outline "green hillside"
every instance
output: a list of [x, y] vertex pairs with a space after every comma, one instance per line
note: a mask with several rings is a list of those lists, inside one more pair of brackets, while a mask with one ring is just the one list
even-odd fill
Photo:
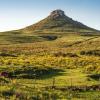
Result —
[[53, 12], [45, 19], [36, 24], [30, 26], [19, 30], [6, 32], [1, 32], [0, 35], [0, 100], [99, 100], [100, 94], [100, 35], [99, 31], [96, 30], [88, 27], [65, 16], [64, 12], [60, 10], [61, 11], [58, 10]]
[[75, 21], [71, 18], [65, 15], [64, 11], [60, 10], [56, 10], [52, 12], [51, 13], [48, 17], [37, 23], [27, 27], [23, 29], [22, 30], [22, 31], [30, 33], [33, 33], [33, 31], [37, 32], [41, 32], [39, 33], [44, 32], [66, 32], [70, 33], [71, 32], [78, 33], [82, 33], [86, 32], [88, 33], [97, 32], [97, 31], [79, 22]]
[[37, 23], [29, 26], [25, 28], [18, 30], [6, 32], [1, 32], [0, 35], [0, 44], [10, 44], [27, 43], [32, 43], [37, 42], [54, 40], [60, 37], [65, 36], [68, 34], [76, 34], [83, 35], [81, 34], [86, 35], [100, 35], [98, 30], [96, 30], [85, 25], [79, 22], [75, 21], [71, 18], [65, 15], [64, 11], [60, 10], [56, 10], [52, 12], [51, 13], [48, 17]]

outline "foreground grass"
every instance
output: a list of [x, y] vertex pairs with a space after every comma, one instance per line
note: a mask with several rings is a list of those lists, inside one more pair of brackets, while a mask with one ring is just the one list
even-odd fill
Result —
[[[73, 91], [69, 90], [66, 90], [66, 87], [69, 86], [86, 86], [99, 85], [100, 81], [97, 81], [87, 76], [89, 75], [84, 73], [83, 74], [82, 69], [68, 69], [66, 70], [65, 70], [58, 75], [56, 75], [55, 76], [56, 72], [53, 77], [51, 74], [49, 74], [38, 79], [35, 78], [31, 79], [23, 79], [25, 78], [17, 79], [18, 78], [11, 79], [7, 78], [8, 83], [4, 82], [3, 85], [1, 81], [1, 85], [0, 87], [1, 91], [1, 97], [4, 98], [13, 99], [11, 98], [16, 98], [16, 96], [16, 95], [20, 94], [17, 98], [22, 98], [26, 100], [33, 98], [35, 98], [31, 100], [42, 100], [44, 98], [49, 100], [51, 99], [53, 100], [64, 99], [66, 100], [72, 98], [76, 100], [81, 100], [79, 99], [85, 100], [83, 99], [90, 100], [95, 100], [93, 99], [99, 100], [100, 95], [100, 91], [91, 89], [87, 91], [88, 90], [82, 90], [77, 91], [77, 89]], [[57, 87], [57, 89], [55, 88], [50, 88], [53, 87]], [[65, 90], [61, 90], [64, 89], [65, 87]]]
[[[33, 43], [21, 43], [17, 41], [16, 43], [20, 43], [15, 45], [10, 43], [9, 41], [9, 45], [7, 45], [3, 42], [6, 45], [0, 45], [0, 95], [0, 99], [9, 100], [16, 100], [16, 98], [19, 100], [71, 100], [69, 99], [76, 100], [99, 100], [100, 96], [100, 89], [94, 88], [91, 86], [100, 86], [100, 37], [98, 36], [92, 36], [72, 35], [74, 36], [67, 34], [68, 35], [63, 34], [63, 35], [59, 34], [58, 38], [55, 40], [46, 41], [43, 37], [41, 42], [40, 42], [35, 41], [34, 44], [31, 40], [28, 41]], [[70, 90], [74, 88], [74, 85], [76, 90]], [[83, 89], [79, 89], [82, 85]], [[69, 89], [65, 89], [69, 87], [71, 88]], [[87, 91], [86, 88], [90, 88]], [[3, 74], [6, 73], [6, 75]]]

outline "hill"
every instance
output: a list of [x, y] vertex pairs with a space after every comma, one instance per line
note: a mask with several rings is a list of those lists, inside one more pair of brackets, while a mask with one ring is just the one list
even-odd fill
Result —
[[55, 40], [59, 38], [67, 35], [68, 34], [75, 35], [73, 34], [83, 35], [81, 34], [86, 35], [100, 35], [98, 30], [96, 30], [85, 25], [79, 22], [75, 21], [71, 18], [65, 15], [64, 11], [60, 10], [54, 10], [48, 17], [35, 24], [29, 26], [25, 28], [18, 30], [11, 31], [7, 32], [1, 32], [0, 35], [0, 44], [11, 44], [30, 43], [39, 42]]
[[3, 100], [59, 100], [94, 100], [99, 100], [100, 94], [100, 36], [99, 31], [96, 30], [88, 27], [83, 24], [73, 20], [65, 15], [63, 11], [59, 10], [56, 10], [51, 13], [47, 18], [35, 24], [22, 29], [13, 31], [5, 32], [1, 32], [0, 35], [0, 99]]
[[33, 33], [34, 31], [37, 32], [65, 32], [69, 33], [69, 32], [73, 33], [71, 32], [78, 33], [85, 33], [83, 32], [88, 33], [97, 32], [97, 30], [91, 28], [79, 22], [75, 21], [71, 18], [65, 15], [64, 11], [60, 10], [54, 10], [48, 17], [37, 23], [27, 27], [23, 29], [22, 30], [22, 31], [30, 33]]

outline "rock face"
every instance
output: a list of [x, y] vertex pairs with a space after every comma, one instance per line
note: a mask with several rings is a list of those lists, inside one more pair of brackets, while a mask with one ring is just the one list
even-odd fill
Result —
[[57, 9], [59, 10], [56, 10], [52, 11], [49, 17], [55, 19], [59, 17], [65, 16], [65, 15], [64, 11]]

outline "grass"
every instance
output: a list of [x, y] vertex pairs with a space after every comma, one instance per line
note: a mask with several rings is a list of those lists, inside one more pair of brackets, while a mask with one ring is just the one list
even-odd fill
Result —
[[[5, 72], [8, 74], [6, 77], [1, 75], [0, 78], [0, 99], [9, 100], [15, 100], [16, 97], [19, 100], [68, 100], [72, 97], [72, 100], [99, 100], [100, 94], [100, 90], [93, 89], [92, 86], [97, 85], [95, 86], [100, 85], [100, 81], [98, 78], [98, 80], [90, 76], [96, 75], [100, 75], [100, 58], [99, 54], [100, 46], [100, 35], [95, 36], [97, 35], [84, 36], [80, 34], [59, 33], [36, 33], [30, 34], [14, 32], [10, 33], [6, 33], [0, 33], [0, 65], [0, 73]], [[84, 91], [73, 91], [67, 90], [65, 89], [70, 86], [75, 86], [79, 88], [80, 86], [84, 86], [84, 88], [91, 86], [91, 89]], [[51, 37], [53, 37], [56, 36], [58, 37], [52, 41]], [[44, 35], [45, 34], [45, 37], [41, 37]], [[55, 88], [51, 87], [55, 86]]]
[[6, 44], [12, 44], [25, 43], [29, 43], [38, 42], [46, 40], [46, 39], [39, 36], [33, 34], [33, 35], [28, 34], [30, 35], [20, 33], [18, 32], [6, 32], [4, 33], [0, 33], [0, 43], [1, 45]]

